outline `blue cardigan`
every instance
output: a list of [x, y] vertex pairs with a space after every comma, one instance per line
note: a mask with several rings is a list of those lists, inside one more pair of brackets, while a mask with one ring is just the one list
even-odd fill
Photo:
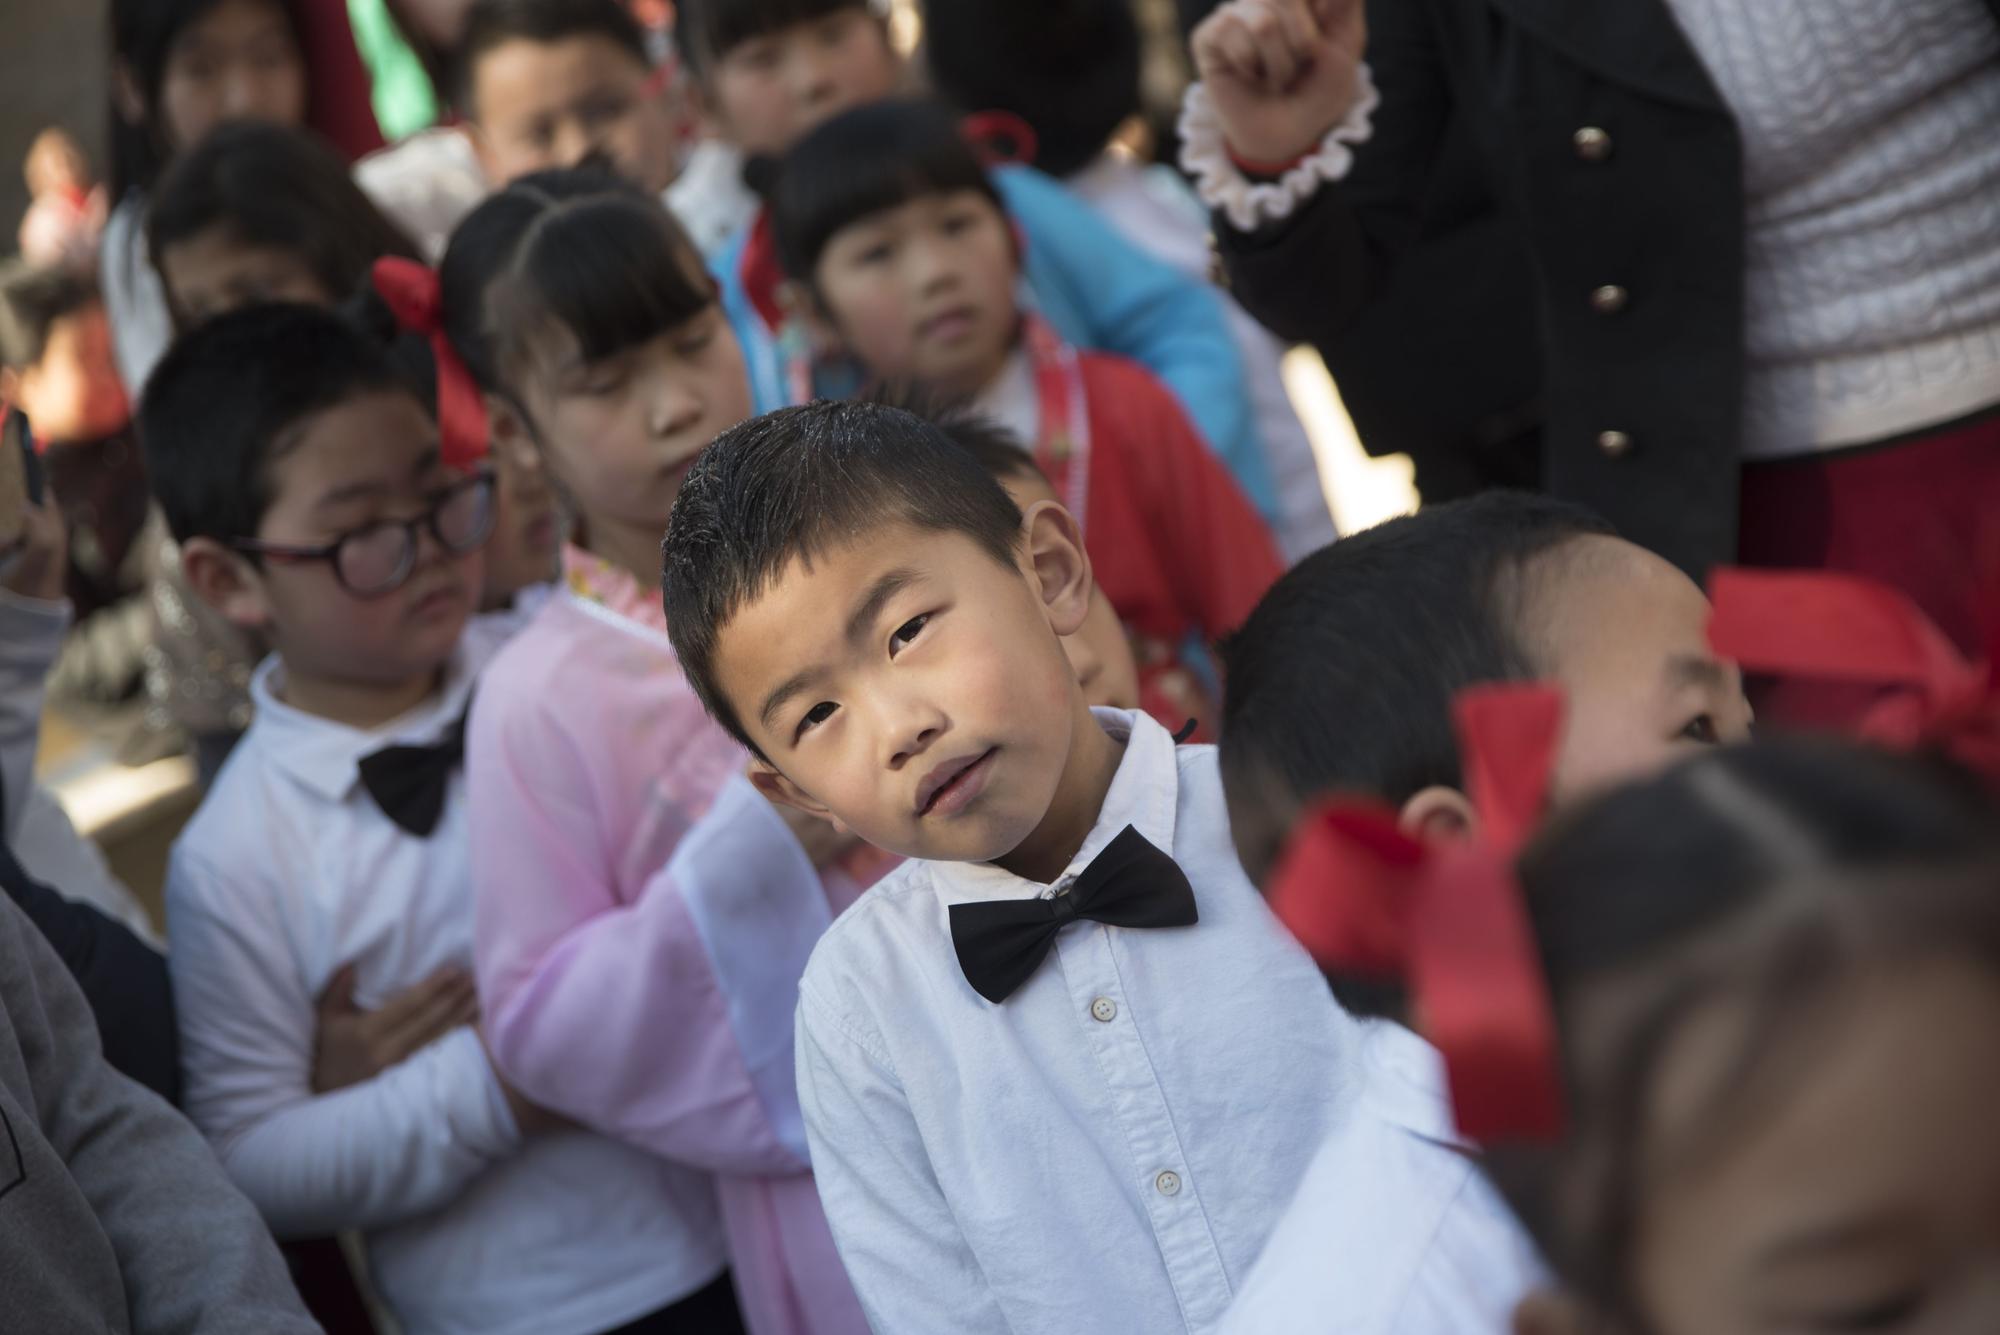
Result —
[[[1001, 166], [993, 176], [1007, 209], [1026, 237], [1023, 278], [1035, 308], [1065, 340], [1081, 347], [1122, 355], [1146, 366], [1175, 393], [1198, 428], [1267, 522], [1276, 520], [1275, 488], [1261, 450], [1238, 353], [1217, 293], [1134, 249], [1088, 207], [1051, 178], [1023, 166]], [[714, 261], [724, 308], [744, 349], [756, 409], [766, 411], [789, 402], [782, 350], [751, 301], [740, 272], [750, 230], [746, 226], [719, 252]]]

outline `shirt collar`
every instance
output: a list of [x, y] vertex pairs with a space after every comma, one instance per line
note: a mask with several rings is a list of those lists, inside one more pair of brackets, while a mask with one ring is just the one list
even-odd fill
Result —
[[253, 674], [249, 688], [254, 708], [253, 732], [274, 763], [330, 802], [343, 802], [359, 781], [359, 760], [386, 746], [400, 744], [430, 744], [466, 711], [476, 676], [463, 644], [448, 663], [442, 688], [406, 714], [374, 729], [358, 729], [301, 711], [282, 700], [283, 664], [276, 654], [266, 659]]
[[[1125, 743], [1125, 751], [1091, 831], [1057, 880], [1079, 874], [1128, 824], [1170, 857], [1173, 853], [1178, 801], [1178, 764], [1176, 744], [1164, 728], [1143, 712], [1094, 707], [1091, 714], [1109, 737]], [[1044, 894], [1050, 887], [1009, 873], [992, 863], [929, 862], [933, 889], [945, 906], [982, 900], [1035, 898]]]

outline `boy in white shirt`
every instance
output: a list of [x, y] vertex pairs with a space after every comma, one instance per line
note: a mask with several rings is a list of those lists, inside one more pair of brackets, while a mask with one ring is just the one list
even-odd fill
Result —
[[[1659, 557], [1621, 539], [1593, 513], [1546, 497], [1494, 491], [1383, 523], [1312, 555], [1279, 580], [1222, 652], [1227, 688], [1219, 759], [1237, 850], [1252, 878], [1264, 884], [1302, 807], [1323, 792], [1366, 795], [1397, 807], [1403, 827], [1426, 840], [1458, 839], [1479, 826], [1453, 732], [1453, 695], [1474, 683], [1535, 678], [1562, 687], [1566, 719], [1549, 790], [1558, 805], [1748, 734], [1750, 713], [1736, 668], [1715, 658], [1705, 638], [1710, 605], [1693, 582]], [[1501, 1335], [1541, 1271], [1531, 1243], [1460, 1141], [1449, 1111], [1438, 1053], [1400, 1024], [1373, 1022], [1364, 1049], [1365, 1086], [1354, 1115], [1327, 1140], [1229, 1313], [1224, 1335]], [[1354, 1014], [1402, 1016], [1397, 990], [1334, 979], [1341, 1000]], [[1393, 1183], [1401, 1204], [1399, 1233], [1353, 1207]]]
[[408, 1335], [588, 1335], [613, 1329], [739, 1331], [709, 1179], [597, 1136], [560, 1128], [501, 1081], [475, 1027], [462, 1027], [373, 1078], [320, 1096], [312, 1092], [315, 999], [343, 963], [354, 962], [356, 998], [366, 1007], [452, 963], [471, 969], [473, 916], [460, 755], [474, 676], [497, 642], [466, 629], [481, 590], [481, 547], [492, 526], [492, 477], [445, 470], [433, 424], [376, 344], [329, 312], [271, 305], [230, 314], [186, 336], [153, 373], [140, 417], [151, 473], [195, 592], [233, 621], [262, 630], [276, 649], [253, 680], [257, 716], [172, 854], [166, 903], [189, 1115], [280, 1237], [362, 1230], [378, 1290]]
[[676, 654], [707, 708], [759, 756], [754, 779], [766, 792], [911, 859], [838, 919], [815, 952], [800, 989], [797, 1075], [816, 1175], [837, 1244], [872, 1324], [884, 1332], [1206, 1332], [1214, 1328], [1317, 1146], [1351, 1103], [1357, 1030], [1242, 875], [1230, 845], [1213, 749], [1182, 747], [1146, 715], [1088, 708], [1060, 644], [1087, 616], [1093, 579], [1073, 517], [1049, 500], [1021, 512], [971, 456], [918, 417], [874, 404], [823, 403], [774, 413], [723, 433], [682, 484], [665, 547], [665, 601]]

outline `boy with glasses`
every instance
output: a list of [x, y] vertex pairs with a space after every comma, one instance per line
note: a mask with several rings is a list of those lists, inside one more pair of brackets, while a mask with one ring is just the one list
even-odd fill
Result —
[[332, 313], [267, 305], [227, 315], [186, 336], [156, 370], [141, 410], [141, 434], [192, 588], [231, 621], [263, 631], [275, 650], [252, 679], [255, 719], [173, 852], [166, 906], [189, 1114], [280, 1238], [361, 1230], [377, 1289], [408, 1334], [581, 1335], [623, 1328], [738, 1331], [710, 1181], [703, 1175], [556, 1122], [512, 1091], [494, 1069], [477, 1025], [464, 1025], [375, 1077], [323, 1095], [312, 1092], [315, 1001], [341, 964], [353, 962], [356, 1001], [366, 1009], [450, 964], [471, 968], [473, 921], [462, 760], [464, 721], [476, 676], [500, 637], [473, 619], [481, 585], [481, 548], [492, 527], [492, 482], [446, 469], [431, 420], [374, 343]]

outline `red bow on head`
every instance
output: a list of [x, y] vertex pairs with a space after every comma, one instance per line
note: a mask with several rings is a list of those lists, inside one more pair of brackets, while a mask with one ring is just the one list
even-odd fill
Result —
[[1983, 662], [1970, 662], [1904, 594], [1868, 578], [1820, 571], [1771, 571], [1724, 568], [1711, 574], [1709, 640], [1716, 653], [1753, 672], [1794, 675], [1895, 688], [1856, 722], [1861, 736], [1902, 750], [1926, 744], [1939, 746], [1967, 766], [2000, 781], [2000, 636]]
[[488, 455], [491, 434], [482, 396], [472, 375], [445, 334], [440, 281], [437, 272], [412, 260], [391, 256], [378, 259], [372, 267], [372, 284], [403, 330], [428, 337], [433, 356], [437, 386], [436, 414], [443, 458], [448, 467], [467, 469]]
[[1478, 839], [1428, 844], [1401, 831], [1394, 811], [1378, 804], [1334, 801], [1303, 819], [1274, 878], [1270, 901], [1277, 915], [1323, 966], [1360, 977], [1403, 980], [1410, 991], [1419, 1025], [1444, 1058], [1459, 1132], [1473, 1142], [1552, 1139], [1566, 1123], [1556, 1031], [1547, 988], [1511, 859], [1542, 811], [1561, 731], [1563, 706], [1558, 692], [1543, 686], [1494, 685], [1462, 691], [1453, 707], [1469, 794], [1486, 827]]

